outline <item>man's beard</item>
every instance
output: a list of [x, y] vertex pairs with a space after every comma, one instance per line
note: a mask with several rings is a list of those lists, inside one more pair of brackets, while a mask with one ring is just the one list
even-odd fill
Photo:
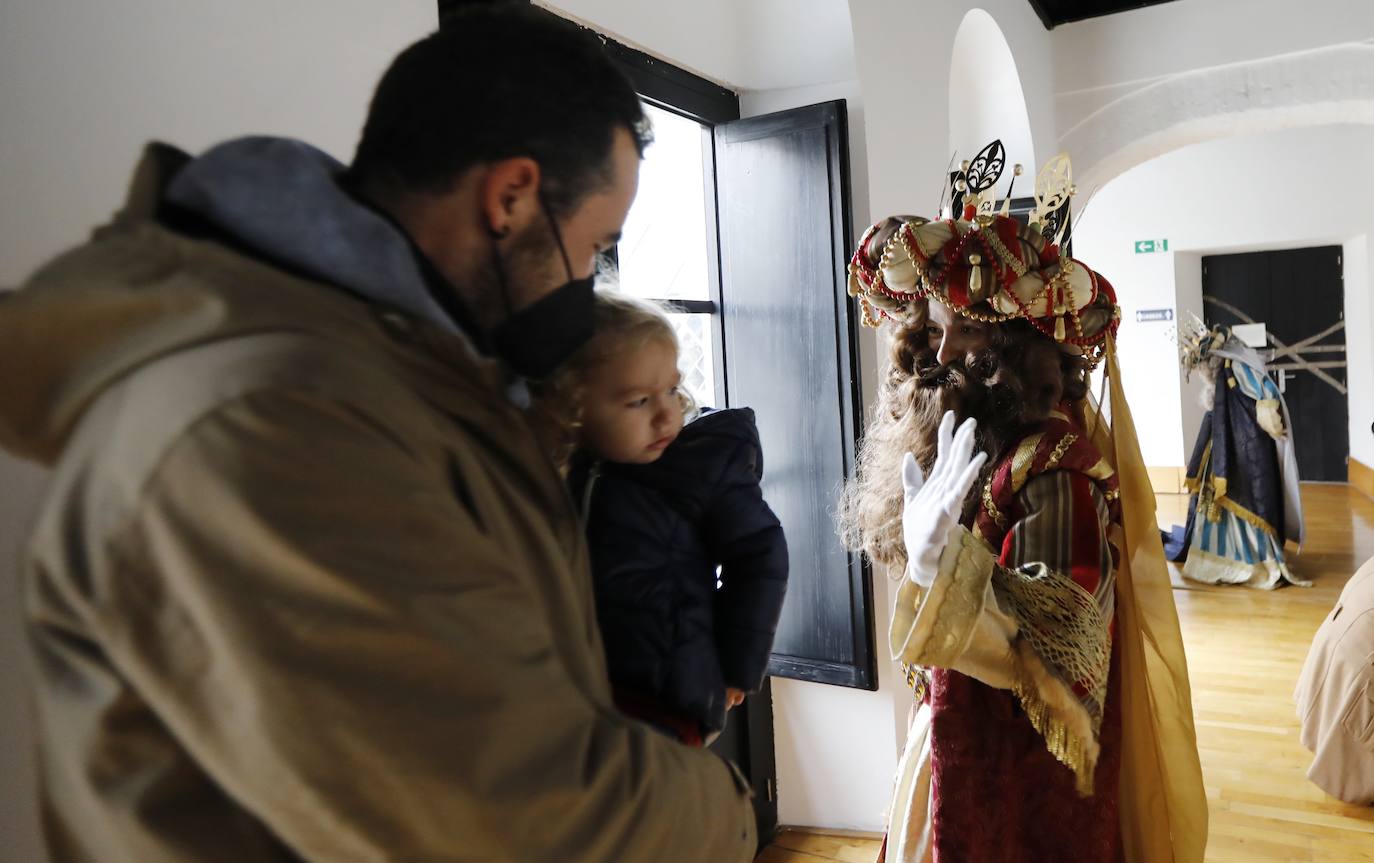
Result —
[[923, 470], [928, 474], [937, 456], [937, 437], [940, 421], [946, 411], [952, 411], [958, 424], [972, 417], [977, 423], [975, 439], [976, 450], [988, 453], [990, 467], [995, 465], [1003, 451], [1022, 436], [1030, 424], [1023, 393], [1025, 388], [1018, 372], [1000, 360], [995, 349], [990, 349], [941, 365], [930, 350], [917, 356], [913, 409], [917, 415], [912, 425], [917, 437], [912, 450]]
[[972, 517], [988, 479], [1008, 450], [1048, 416], [1062, 400], [1082, 397], [1083, 384], [1066, 371], [1056, 343], [1030, 328], [1003, 324], [988, 348], [942, 365], [925, 342], [924, 327], [913, 327], [898, 336], [875, 409], [860, 446], [856, 478], [847, 483], [837, 516], [843, 539], [849, 547], [864, 550], [872, 560], [899, 574], [906, 561], [902, 537], [902, 501], [901, 460], [910, 451], [927, 476], [936, 461], [938, 429], [944, 412], [951, 410], [959, 421], [971, 417], [977, 420], [975, 446], [990, 457], [964, 504], [964, 521]]
[[489, 332], [511, 317], [513, 313], [539, 300], [542, 290], [560, 284], [565, 280], [563, 263], [558, 247], [547, 226], [536, 222], [514, 235], [502, 249], [498, 249], [495, 241], [485, 257], [467, 274], [465, 282], [459, 286], [472, 315], [483, 330]]

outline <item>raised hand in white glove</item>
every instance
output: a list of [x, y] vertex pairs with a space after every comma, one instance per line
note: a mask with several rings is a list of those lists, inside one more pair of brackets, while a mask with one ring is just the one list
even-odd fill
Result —
[[985, 453], [973, 454], [976, 422], [973, 418], [966, 419], [955, 432], [955, 414], [947, 411], [942, 418], [937, 437], [937, 456], [929, 477], [924, 477], [913, 455], [907, 452], [903, 461], [904, 508], [903, 513], [903, 533], [908, 558], [907, 577], [923, 587], [930, 588], [939, 570], [939, 561], [950, 532], [958, 526], [964, 502], [987, 457]]

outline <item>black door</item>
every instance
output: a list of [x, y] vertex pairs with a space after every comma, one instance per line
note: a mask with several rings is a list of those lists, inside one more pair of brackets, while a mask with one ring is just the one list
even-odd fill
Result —
[[764, 492], [787, 532], [790, 566], [788, 593], [769, 671], [776, 675], [861, 688], [875, 688], [870, 586], [859, 555], [847, 553], [840, 542], [833, 515], [840, 490], [852, 468], [858, 427], [855, 322], [845, 279], [850, 247], [846, 105], [837, 101], [716, 126], [716, 144], [726, 378], [730, 405], [754, 407], [766, 456]]
[[[861, 561], [842, 547], [831, 515], [840, 488], [853, 466], [858, 400], [853, 314], [846, 290], [845, 269], [850, 244], [846, 108], [842, 100], [716, 125], [713, 138], [725, 386], [728, 405], [754, 408], [765, 455], [764, 494], [785, 528], [790, 562], [788, 594], [769, 669], [770, 674], [874, 689], [871, 592]], [[753, 785], [761, 835], [771, 835], [777, 820], [771, 689], [768, 685], [731, 714], [728, 728], [712, 748], [739, 763]]]
[[1304, 481], [1346, 482], [1349, 450], [1342, 249], [1336, 246], [1203, 257], [1203, 297], [1207, 324], [1265, 323], [1268, 331], [1269, 347], [1260, 351], [1275, 382], [1282, 390], [1291, 415], [1300, 475]]

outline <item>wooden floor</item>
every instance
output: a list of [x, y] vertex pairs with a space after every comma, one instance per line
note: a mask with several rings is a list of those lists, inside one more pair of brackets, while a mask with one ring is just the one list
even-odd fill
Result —
[[[1301, 554], [1289, 556], [1294, 572], [1315, 582], [1311, 588], [1290, 587], [1271, 592], [1242, 588], [1193, 585], [1174, 591], [1189, 658], [1196, 725], [1210, 811], [1209, 863], [1341, 863], [1374, 860], [1374, 807], [1350, 806], [1327, 796], [1304, 777], [1311, 756], [1300, 744], [1292, 693], [1312, 636], [1355, 568], [1374, 555], [1374, 502], [1348, 486], [1308, 484], [1303, 491], [1309, 537]], [[758, 859], [767, 863], [818, 863], [822, 861], [870, 862], [878, 850], [877, 840], [786, 831]], [[1169, 495], [1160, 497], [1160, 524], [1182, 523], [1187, 498]]]

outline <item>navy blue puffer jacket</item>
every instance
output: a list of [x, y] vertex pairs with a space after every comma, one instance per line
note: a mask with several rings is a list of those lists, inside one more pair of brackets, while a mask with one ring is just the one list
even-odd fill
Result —
[[608, 463], [575, 465], [569, 481], [582, 506], [591, 549], [597, 607], [612, 682], [619, 688], [650, 698], [682, 716], [696, 719], [707, 733], [724, 728], [726, 685], [753, 692], [762, 684], [784, 597], [788, 568], [786, 544], [781, 526], [759, 490], [764, 461], [751, 409], [707, 411], [687, 425], [658, 461], [647, 465]]

